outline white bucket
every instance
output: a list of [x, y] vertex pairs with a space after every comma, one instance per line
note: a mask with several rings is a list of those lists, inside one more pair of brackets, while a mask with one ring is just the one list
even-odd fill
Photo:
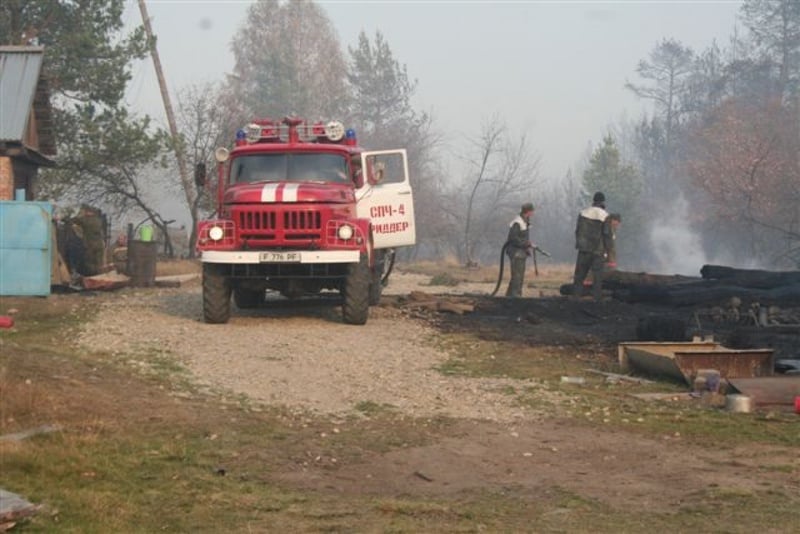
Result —
[[750, 413], [752, 409], [752, 398], [745, 395], [735, 394], [726, 395], [726, 410], [735, 413]]
[[568, 376], [561, 376], [561, 382], [563, 383], [576, 384], [580, 385], [585, 384], [585, 380], [584, 377]]

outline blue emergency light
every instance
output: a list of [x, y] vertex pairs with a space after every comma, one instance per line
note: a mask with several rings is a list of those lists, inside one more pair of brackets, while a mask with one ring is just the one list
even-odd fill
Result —
[[355, 146], [357, 143], [356, 133], [354, 129], [347, 129], [345, 133], [345, 143], [346, 145]]

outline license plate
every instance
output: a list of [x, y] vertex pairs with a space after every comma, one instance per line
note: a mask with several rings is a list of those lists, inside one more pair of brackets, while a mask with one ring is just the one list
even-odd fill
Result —
[[299, 263], [301, 258], [299, 252], [260, 252], [260, 262], [279, 263]]

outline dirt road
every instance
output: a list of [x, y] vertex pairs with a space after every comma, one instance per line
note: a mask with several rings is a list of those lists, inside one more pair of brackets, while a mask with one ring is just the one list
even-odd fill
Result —
[[[82, 343], [91, 347], [108, 347], [118, 354], [147, 356], [160, 355], [174, 357], [191, 371], [195, 380], [211, 388], [226, 390], [235, 395], [245, 395], [257, 402], [283, 405], [320, 414], [348, 414], [361, 402], [392, 406], [409, 416], [422, 417], [442, 416], [500, 421], [529, 420], [540, 415], [536, 409], [517, 407], [503, 390], [509, 387], [523, 387], [536, 390], [551, 403], [558, 403], [563, 396], [545, 388], [536, 379], [524, 380], [448, 377], [435, 370], [450, 357], [438, 347], [437, 332], [419, 321], [411, 320], [398, 309], [391, 307], [373, 307], [366, 326], [345, 325], [340, 318], [340, 308], [335, 298], [301, 300], [293, 303], [280, 299], [259, 310], [238, 310], [227, 325], [210, 325], [202, 323], [200, 287], [195, 281], [180, 290], [144, 290], [125, 294], [123, 304], [113, 299], [105, 301], [99, 321], [81, 334]], [[417, 275], [399, 275], [387, 290], [387, 295], [431, 288], [421, 285], [427, 278]], [[459, 286], [458, 291], [483, 289], [482, 285]]]
[[[397, 448], [386, 453], [365, 452], [355, 463], [289, 465], [273, 476], [298, 487], [329, 488], [348, 493], [390, 495], [406, 493], [452, 494], [461, 490], [515, 487], [532, 496], [559, 486], [587, 498], [616, 507], [638, 506], [666, 512], [689, 503], [694, 496], [721, 488], [743, 494], [772, 489], [800, 496], [800, 458], [795, 447], [763, 446], [701, 446], [685, 442], [679, 431], [655, 436], [634, 430], [603, 429], [604, 409], [582, 420], [570, 417], [577, 399], [567, 390], [535, 377], [523, 379], [450, 376], [437, 370], [451, 357], [443, 342], [449, 334], [394, 307], [374, 307], [366, 327], [343, 325], [337, 300], [316, 300], [288, 305], [282, 300], [259, 310], [237, 311], [228, 325], [207, 325], [202, 322], [199, 283], [192, 282], [179, 289], [127, 291], [114, 298], [100, 298], [98, 320], [82, 329], [79, 340], [88, 350], [106, 349], [133, 366], [146, 366], [163, 359], [179, 361], [191, 374], [192, 380], [211, 390], [233, 396], [245, 395], [254, 402], [285, 406], [299, 417], [316, 417], [325, 428], [347, 433], [365, 404], [388, 406], [402, 418], [455, 418], [446, 438], [424, 446]], [[517, 319], [540, 332], [545, 341], [559, 333], [572, 344], [598, 341], [587, 328], [609, 328], [587, 325], [580, 335], [564, 329], [538, 309], [536, 317], [520, 315]], [[419, 284], [427, 278], [399, 273], [386, 293], [405, 294], [414, 289], [432, 290]], [[488, 292], [492, 284], [461, 285], [448, 291], [457, 293]], [[604, 313], [608, 323], [633, 328], [615, 317], [621, 312], [611, 304]], [[521, 405], [512, 391], [527, 392], [529, 401]], [[597, 322], [592, 311], [580, 319]], [[557, 302], [551, 306], [554, 314], [562, 305]]]

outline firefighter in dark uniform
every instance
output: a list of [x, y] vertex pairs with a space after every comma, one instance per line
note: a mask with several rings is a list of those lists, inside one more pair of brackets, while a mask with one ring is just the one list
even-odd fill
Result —
[[521, 208], [520, 214], [511, 221], [506, 244], [506, 253], [510, 259], [511, 277], [506, 293], [506, 297], [521, 297], [527, 257], [531, 255], [533, 248], [530, 238], [530, 218], [534, 211], [534, 207], [532, 203], [524, 203]]
[[602, 287], [602, 274], [608, 251], [610, 239], [609, 230], [606, 220], [609, 215], [605, 208], [605, 195], [601, 192], [596, 192], [593, 197], [593, 201], [591, 206], [581, 211], [578, 217], [575, 231], [577, 255], [573, 281], [575, 294], [580, 296], [583, 292], [583, 284], [590, 270], [593, 275], [592, 292], [595, 300], [600, 300]]

